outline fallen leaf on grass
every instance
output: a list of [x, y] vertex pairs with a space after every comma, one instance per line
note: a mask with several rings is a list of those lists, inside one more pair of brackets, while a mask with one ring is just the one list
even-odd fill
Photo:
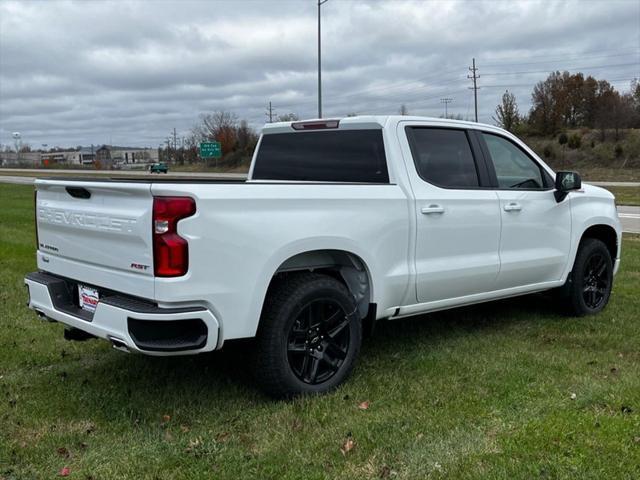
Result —
[[340, 449], [341, 453], [345, 456], [355, 447], [355, 442], [350, 436], [348, 437], [347, 437], [343, 443], [342, 447]]
[[63, 446], [64, 447], [58, 447], [56, 451], [57, 451], [58, 455], [59, 455], [65, 458], [69, 458], [70, 457], [70, 453], [67, 448]]
[[571, 393], [570, 397], [573, 401], [574, 400], [577, 398], [577, 395], [574, 393]]
[[196, 437], [188, 442], [187, 452], [188, 451], [189, 452], [196, 448], [201, 446], [202, 444], [202, 440], [198, 437]]
[[369, 408], [370, 404], [370, 402], [368, 401], [362, 401], [358, 406], [359, 409], [362, 410], [366, 410]]
[[634, 437], [633, 441], [635, 442], [633, 443], [637, 443], [640, 444], [640, 436], [635, 436], [637, 437]]
[[229, 432], [223, 432], [216, 435], [216, 441], [222, 443], [226, 441], [229, 438], [230, 434]]
[[171, 416], [166, 414], [162, 417], [163, 422], [167, 423], [168, 422], [171, 420]]
[[190, 431], [190, 428], [189, 427], [185, 425], [181, 425], [180, 428], [183, 433], [186, 433]]
[[59, 476], [65, 477], [70, 475], [70, 471], [69, 467], [63, 467], [59, 472]]

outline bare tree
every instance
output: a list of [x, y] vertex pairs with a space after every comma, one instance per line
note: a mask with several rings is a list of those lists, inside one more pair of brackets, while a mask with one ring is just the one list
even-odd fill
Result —
[[200, 140], [209, 141], [217, 140], [222, 141], [220, 137], [230, 130], [235, 130], [238, 123], [237, 114], [230, 112], [221, 110], [208, 114], [202, 114], [200, 117], [200, 122], [194, 129], [194, 133], [198, 136]]
[[407, 108], [405, 104], [401, 104], [400, 108], [399, 109], [399, 114], [404, 116], [409, 115], [408, 109]]
[[286, 113], [288, 114], [279, 115], [277, 118], [279, 122], [298, 121], [299, 119], [298, 115], [294, 113]]
[[514, 127], [519, 123], [520, 119], [515, 95], [506, 90], [502, 97], [502, 103], [496, 107], [495, 113], [496, 115], [493, 119], [497, 125], [509, 131], [513, 131]]

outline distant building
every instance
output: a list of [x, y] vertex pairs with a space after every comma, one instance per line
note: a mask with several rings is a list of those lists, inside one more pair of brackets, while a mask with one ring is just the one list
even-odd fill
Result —
[[157, 149], [149, 148], [127, 147], [104, 145], [96, 150], [96, 159], [103, 167], [107, 165], [122, 168], [122, 167], [136, 164], [143, 165], [157, 162], [159, 158], [159, 154]]
[[95, 155], [95, 162], [103, 168], [112, 166], [111, 151], [109, 147], [105, 145], [103, 145], [96, 150]]
[[95, 154], [92, 148], [88, 147], [82, 147], [76, 150], [63, 151], [47, 152], [41, 153], [41, 161], [43, 165], [59, 164], [60, 163], [75, 165], [93, 165], [95, 158]]
[[90, 166], [96, 163], [103, 169], [120, 168], [131, 168], [135, 165], [145, 166], [159, 161], [159, 149], [149, 148], [127, 147], [104, 145], [98, 148], [92, 147], [82, 147], [72, 150], [64, 150], [45, 152], [22, 152], [18, 154], [14, 152], [0, 152], [0, 166], [9, 167], [31, 167], [50, 166], [58, 164], [73, 166]]
[[0, 166], [5, 167], [14, 167], [18, 168], [23, 167], [36, 167], [40, 166], [40, 152], [21, 152], [17, 154], [16, 152], [0, 152]]

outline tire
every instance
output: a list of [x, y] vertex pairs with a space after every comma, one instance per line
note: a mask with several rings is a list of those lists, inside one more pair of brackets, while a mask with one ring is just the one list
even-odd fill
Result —
[[561, 290], [560, 300], [567, 314], [574, 316], [582, 316], [599, 313], [607, 304], [610, 297], [613, 281], [613, 262], [609, 251], [602, 241], [592, 238], [586, 238], [580, 244], [572, 270], [569, 275], [566, 283]]
[[362, 336], [361, 320], [357, 314], [356, 302], [344, 284], [330, 276], [312, 273], [292, 274], [269, 289], [256, 339], [255, 378], [266, 393], [276, 398], [288, 398], [300, 395], [321, 394], [332, 390], [344, 381], [352, 371], [361, 346]]

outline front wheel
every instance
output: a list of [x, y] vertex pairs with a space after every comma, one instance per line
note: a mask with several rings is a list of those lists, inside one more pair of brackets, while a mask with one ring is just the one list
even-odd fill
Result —
[[581, 242], [574, 265], [566, 284], [563, 288], [563, 302], [570, 315], [579, 316], [598, 313], [607, 305], [611, 292], [613, 280], [613, 262], [609, 251], [604, 243], [598, 239], [588, 238]]
[[312, 273], [292, 274], [287, 280], [280, 281], [270, 289], [263, 312], [257, 338], [256, 378], [266, 392], [275, 397], [290, 397], [303, 394], [317, 394], [329, 391], [344, 381], [352, 370], [360, 349], [362, 336], [361, 323], [354, 298], [343, 283], [330, 276]]

